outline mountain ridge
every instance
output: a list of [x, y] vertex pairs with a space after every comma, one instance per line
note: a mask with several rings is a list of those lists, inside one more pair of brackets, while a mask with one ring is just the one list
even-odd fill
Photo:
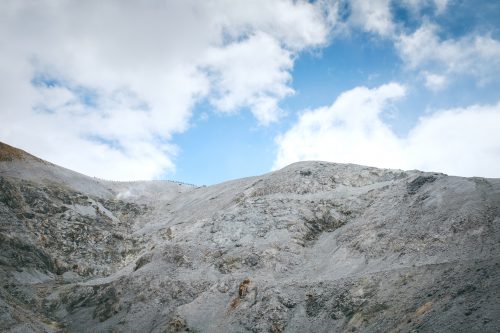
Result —
[[50, 163], [30, 154], [23, 150], [14, 147], [0, 141], [0, 161], [10, 161], [22, 159], [31, 159], [36, 160], [40, 162], [46, 163]]

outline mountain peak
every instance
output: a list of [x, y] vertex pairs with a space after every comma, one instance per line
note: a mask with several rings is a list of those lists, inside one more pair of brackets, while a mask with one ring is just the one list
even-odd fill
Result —
[[0, 142], [0, 162], [9, 161], [20, 160], [33, 159], [35, 160], [42, 161], [42, 160], [30, 154], [23, 150], [14, 147], [9, 145], [2, 142]]

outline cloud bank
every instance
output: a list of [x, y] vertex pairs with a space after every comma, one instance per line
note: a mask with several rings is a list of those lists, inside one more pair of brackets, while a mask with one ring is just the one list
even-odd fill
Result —
[[172, 135], [187, 130], [193, 107], [200, 101], [206, 99], [220, 112], [234, 112], [248, 107], [262, 125], [277, 121], [283, 113], [279, 106], [280, 100], [293, 93], [290, 74], [296, 54], [304, 50], [322, 45], [327, 42], [328, 28], [321, 8], [307, 2], [287, 0], [273, 1], [187, 1], [135, 2], [111, 1], [3, 1], [0, 5], [0, 46], [3, 52], [0, 67], [0, 120], [3, 126], [0, 139], [29, 150], [43, 158], [88, 174], [110, 179], [149, 179], [175, 168], [172, 159], [177, 150], [171, 141]]
[[469, 34], [457, 39], [442, 39], [438, 37], [438, 28], [435, 24], [425, 23], [411, 34], [401, 34], [396, 41], [396, 46], [403, 60], [410, 69], [419, 69], [424, 70], [425, 82], [426, 86], [433, 90], [440, 90], [446, 85], [447, 77], [455, 77], [459, 75], [466, 75], [476, 80], [481, 84], [497, 79], [497, 75], [500, 71], [500, 42], [489, 35]]
[[405, 138], [398, 137], [382, 119], [384, 113], [392, 103], [405, 96], [405, 87], [396, 83], [391, 83], [375, 88], [358, 87], [340, 95], [332, 105], [304, 112], [293, 127], [277, 139], [278, 152], [274, 167], [279, 168], [294, 162], [304, 160], [322, 160], [343, 163], [353, 163], [381, 167], [438, 171], [453, 175], [472, 176], [499, 177], [500, 148], [500, 103], [493, 105], [476, 105], [457, 109], [441, 110], [421, 117], [419, 121]]

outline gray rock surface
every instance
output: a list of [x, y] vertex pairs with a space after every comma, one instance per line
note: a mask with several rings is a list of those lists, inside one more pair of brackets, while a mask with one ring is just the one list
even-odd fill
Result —
[[231, 181], [208, 187], [199, 187], [167, 181], [139, 182], [110, 182], [88, 177], [51, 164], [7, 145], [0, 144], [0, 331], [19, 332], [411, 332], [499, 332], [500, 325], [500, 179], [452, 177], [437, 173], [379, 169], [361, 166], [318, 162], [301, 162], [265, 175]]

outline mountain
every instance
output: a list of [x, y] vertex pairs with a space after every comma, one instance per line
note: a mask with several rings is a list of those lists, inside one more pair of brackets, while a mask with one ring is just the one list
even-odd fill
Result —
[[356, 165], [319, 162], [300, 162], [268, 174], [202, 187], [167, 181], [130, 182], [111, 182], [85, 176], [44, 161], [8, 145], [0, 144], [0, 331], [17, 332], [413, 332], [499, 332], [500, 325], [500, 179], [453, 177], [438, 173], [380, 169]]

